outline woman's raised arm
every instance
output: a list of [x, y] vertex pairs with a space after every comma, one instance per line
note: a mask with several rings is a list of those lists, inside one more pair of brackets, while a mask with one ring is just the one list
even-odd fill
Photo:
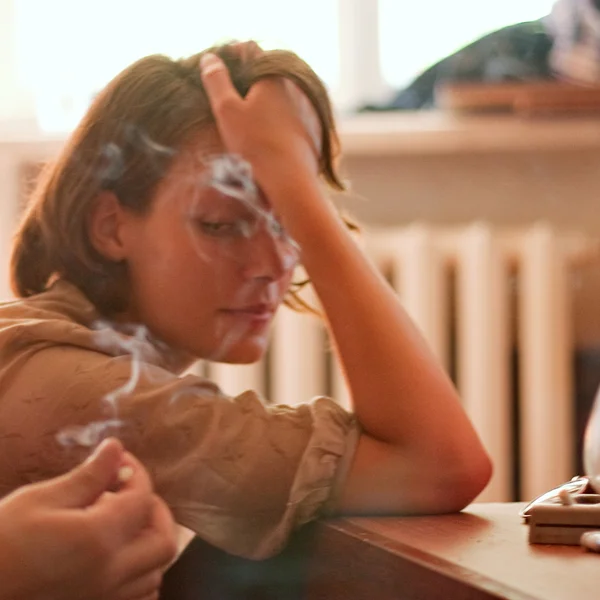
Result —
[[271, 79], [255, 84], [244, 99], [237, 94], [223, 61], [211, 54], [202, 59], [202, 76], [224, 144], [230, 152], [239, 154], [251, 164], [256, 180], [289, 233], [300, 246], [301, 260], [319, 297], [350, 387], [355, 414], [363, 430], [357, 451], [336, 506], [340, 512], [367, 513], [433, 513], [460, 510], [480, 493], [491, 476], [491, 463], [458, 398], [456, 390], [400, 304], [397, 297], [356, 244], [323, 191], [318, 178], [318, 144], [310, 134], [311, 128], [301, 93], [289, 82]]

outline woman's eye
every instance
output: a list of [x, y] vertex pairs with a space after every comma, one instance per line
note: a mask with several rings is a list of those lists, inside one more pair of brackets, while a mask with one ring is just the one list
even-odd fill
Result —
[[283, 227], [280, 222], [273, 218], [269, 220], [269, 228], [272, 234], [276, 236], [280, 237], [282, 236], [284, 232]]
[[268, 222], [269, 230], [273, 236], [275, 236], [281, 239], [285, 240], [289, 239], [287, 232], [283, 225], [279, 220], [274, 217], [271, 217]]
[[200, 229], [205, 233], [214, 236], [224, 237], [227, 236], [246, 236], [250, 235], [251, 226], [247, 220], [240, 219], [233, 221], [209, 221], [203, 220], [199, 222]]

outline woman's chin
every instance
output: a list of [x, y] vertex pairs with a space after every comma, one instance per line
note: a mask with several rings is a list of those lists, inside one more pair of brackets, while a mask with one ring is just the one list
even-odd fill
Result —
[[221, 348], [220, 352], [216, 352], [211, 360], [218, 362], [241, 365], [254, 363], [260, 361], [263, 357], [267, 349], [267, 340], [262, 338], [252, 338], [241, 341], [227, 349]]

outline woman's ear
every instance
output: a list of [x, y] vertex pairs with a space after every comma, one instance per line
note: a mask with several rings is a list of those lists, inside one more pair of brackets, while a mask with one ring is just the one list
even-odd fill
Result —
[[88, 217], [88, 233], [90, 241], [96, 251], [100, 253], [105, 258], [115, 262], [120, 262], [126, 258], [126, 250], [123, 240], [122, 231], [125, 219], [124, 210], [114, 193], [104, 190], [99, 193], [95, 199]]

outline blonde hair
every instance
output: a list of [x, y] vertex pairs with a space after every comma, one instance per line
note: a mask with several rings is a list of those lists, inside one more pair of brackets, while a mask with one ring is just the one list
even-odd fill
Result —
[[[104, 189], [113, 192], [121, 204], [141, 214], [149, 209], [155, 189], [179, 150], [203, 129], [215, 122], [199, 74], [200, 53], [185, 59], [174, 60], [162, 55], [147, 56], [131, 65], [113, 79], [95, 98], [86, 114], [65, 145], [57, 159], [43, 169], [15, 236], [11, 255], [11, 286], [17, 296], [26, 297], [43, 292], [55, 275], [67, 279], [81, 289], [103, 315], [118, 312], [127, 307], [128, 287], [127, 264], [111, 262], [94, 249], [88, 236], [88, 218], [95, 199]], [[344, 187], [335, 169], [338, 141], [330, 101], [325, 87], [310, 67], [293, 53], [285, 51], [267, 51], [244, 63], [230, 44], [205, 50], [218, 54], [227, 65], [233, 82], [240, 94], [245, 95], [252, 84], [263, 78], [282, 77], [292, 80], [306, 95], [317, 113], [322, 133], [322, 152], [320, 160], [320, 173], [328, 184], [340, 190]], [[292, 292], [291, 304], [302, 309], [304, 303]]]

